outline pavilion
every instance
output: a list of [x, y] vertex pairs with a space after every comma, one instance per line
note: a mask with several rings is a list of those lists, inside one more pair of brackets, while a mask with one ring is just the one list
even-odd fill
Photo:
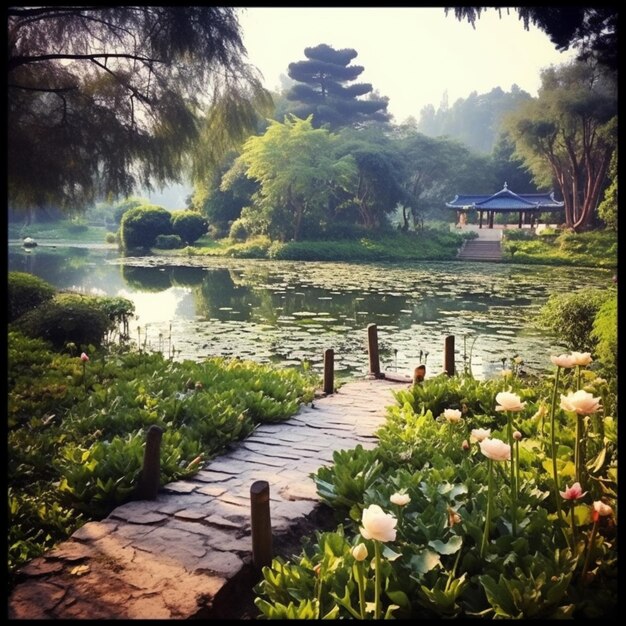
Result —
[[554, 193], [517, 194], [508, 189], [506, 181], [502, 190], [492, 195], [456, 195], [452, 201], [445, 203], [447, 207], [457, 209], [458, 218], [457, 222], [461, 222], [461, 213], [473, 208], [479, 212], [479, 229], [483, 224], [483, 216], [486, 212], [488, 223], [488, 228], [493, 228], [494, 213], [508, 214], [518, 212], [519, 216], [518, 227], [522, 228], [522, 223], [529, 223], [532, 229], [540, 212], [559, 210], [564, 206], [563, 202], [557, 201], [554, 197]]

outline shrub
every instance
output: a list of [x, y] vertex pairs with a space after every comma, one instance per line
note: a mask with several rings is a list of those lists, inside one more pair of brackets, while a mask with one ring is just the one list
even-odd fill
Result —
[[139, 248], [149, 248], [153, 246], [157, 236], [161, 234], [169, 234], [172, 232], [171, 219], [171, 215], [168, 211], [161, 207], [153, 205], [145, 205], [128, 210], [121, 219], [121, 240], [122, 244], [125, 249]]
[[596, 356], [601, 363], [612, 371], [614, 371], [617, 365], [617, 295], [615, 293], [600, 306], [594, 320], [591, 335], [597, 341], [596, 350]]
[[180, 236], [176, 234], [166, 235], [161, 234], [157, 236], [155, 242], [154, 247], [161, 249], [177, 249], [183, 247], [183, 242]]
[[537, 321], [541, 327], [551, 331], [571, 349], [578, 351], [585, 351], [594, 352], [595, 342], [591, 334], [593, 328], [594, 320], [600, 309], [609, 296], [606, 292], [596, 289], [564, 294], [552, 295], [539, 311]]
[[145, 199], [133, 197], [130, 197], [123, 200], [117, 204], [114, 208], [113, 218], [115, 223], [119, 225], [120, 224], [124, 214], [129, 210], [141, 206], [149, 205], [149, 202]]
[[237, 241], [243, 241], [249, 236], [248, 222], [241, 218], [237, 218], [239, 219], [234, 220], [230, 228], [229, 235], [230, 239]]
[[111, 243], [109, 244], [117, 243], [118, 241], [118, 233], [108, 232], [105, 237], [106, 244], [107, 243]]
[[187, 244], [192, 244], [207, 232], [208, 225], [206, 219], [197, 212], [188, 210], [174, 212], [171, 216], [172, 230], [177, 235]]
[[52, 299], [23, 315], [16, 323], [19, 329], [30, 337], [38, 337], [49, 341], [57, 348], [61, 348], [70, 341], [78, 346], [86, 346], [90, 344], [97, 346], [101, 344], [107, 332], [112, 326], [112, 322], [102, 308], [101, 298], [74, 293], [59, 293]]
[[30, 274], [21, 272], [10, 272], [8, 276], [8, 312], [9, 322], [13, 321], [28, 311], [51, 299], [55, 293], [56, 289], [40, 278]]

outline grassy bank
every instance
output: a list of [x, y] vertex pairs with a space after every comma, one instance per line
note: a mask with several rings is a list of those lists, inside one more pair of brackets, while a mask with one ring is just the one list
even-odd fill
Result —
[[30, 237], [36, 240], [44, 240], [52, 242], [57, 241], [66, 241], [78, 243], [105, 243], [105, 238], [108, 231], [102, 226], [96, 226], [70, 220], [63, 220], [54, 222], [32, 224], [25, 226], [22, 224], [10, 223], [8, 226], [8, 239], [20, 240], [26, 237]]
[[512, 231], [506, 231], [502, 244], [504, 261], [519, 263], [557, 265], [572, 265], [588, 267], [617, 268], [617, 233], [607, 230], [578, 233], [549, 231], [536, 235], [531, 234], [527, 231]]

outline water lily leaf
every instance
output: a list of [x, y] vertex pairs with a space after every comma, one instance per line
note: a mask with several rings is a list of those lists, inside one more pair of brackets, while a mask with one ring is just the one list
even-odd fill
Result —
[[446, 555], [453, 554], [457, 552], [460, 548], [462, 544], [462, 536], [455, 535], [446, 543], [444, 543], [440, 540], [429, 541], [428, 545], [438, 552], [439, 554]]
[[432, 570], [436, 567], [441, 565], [439, 556], [436, 552], [426, 549], [411, 558], [410, 563], [411, 567], [419, 573], [424, 574]]
[[382, 552], [382, 556], [386, 558], [388, 561], [392, 562], [394, 561], [401, 556], [401, 554], [396, 552], [387, 546], [385, 545]]

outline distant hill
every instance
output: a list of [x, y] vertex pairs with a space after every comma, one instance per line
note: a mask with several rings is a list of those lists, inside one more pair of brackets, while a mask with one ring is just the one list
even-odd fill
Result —
[[474, 151], [485, 154], [491, 153], [500, 132], [501, 120], [505, 114], [517, 108], [519, 104], [532, 98], [529, 93], [520, 89], [517, 85], [513, 84], [510, 92], [505, 92], [499, 87], [492, 89], [489, 93], [479, 94], [474, 91], [465, 99], [459, 98], [452, 107], [448, 107], [447, 94], [436, 111], [433, 105], [426, 105], [421, 111], [420, 119], [417, 126], [417, 130], [431, 137], [447, 136], [460, 141]]

